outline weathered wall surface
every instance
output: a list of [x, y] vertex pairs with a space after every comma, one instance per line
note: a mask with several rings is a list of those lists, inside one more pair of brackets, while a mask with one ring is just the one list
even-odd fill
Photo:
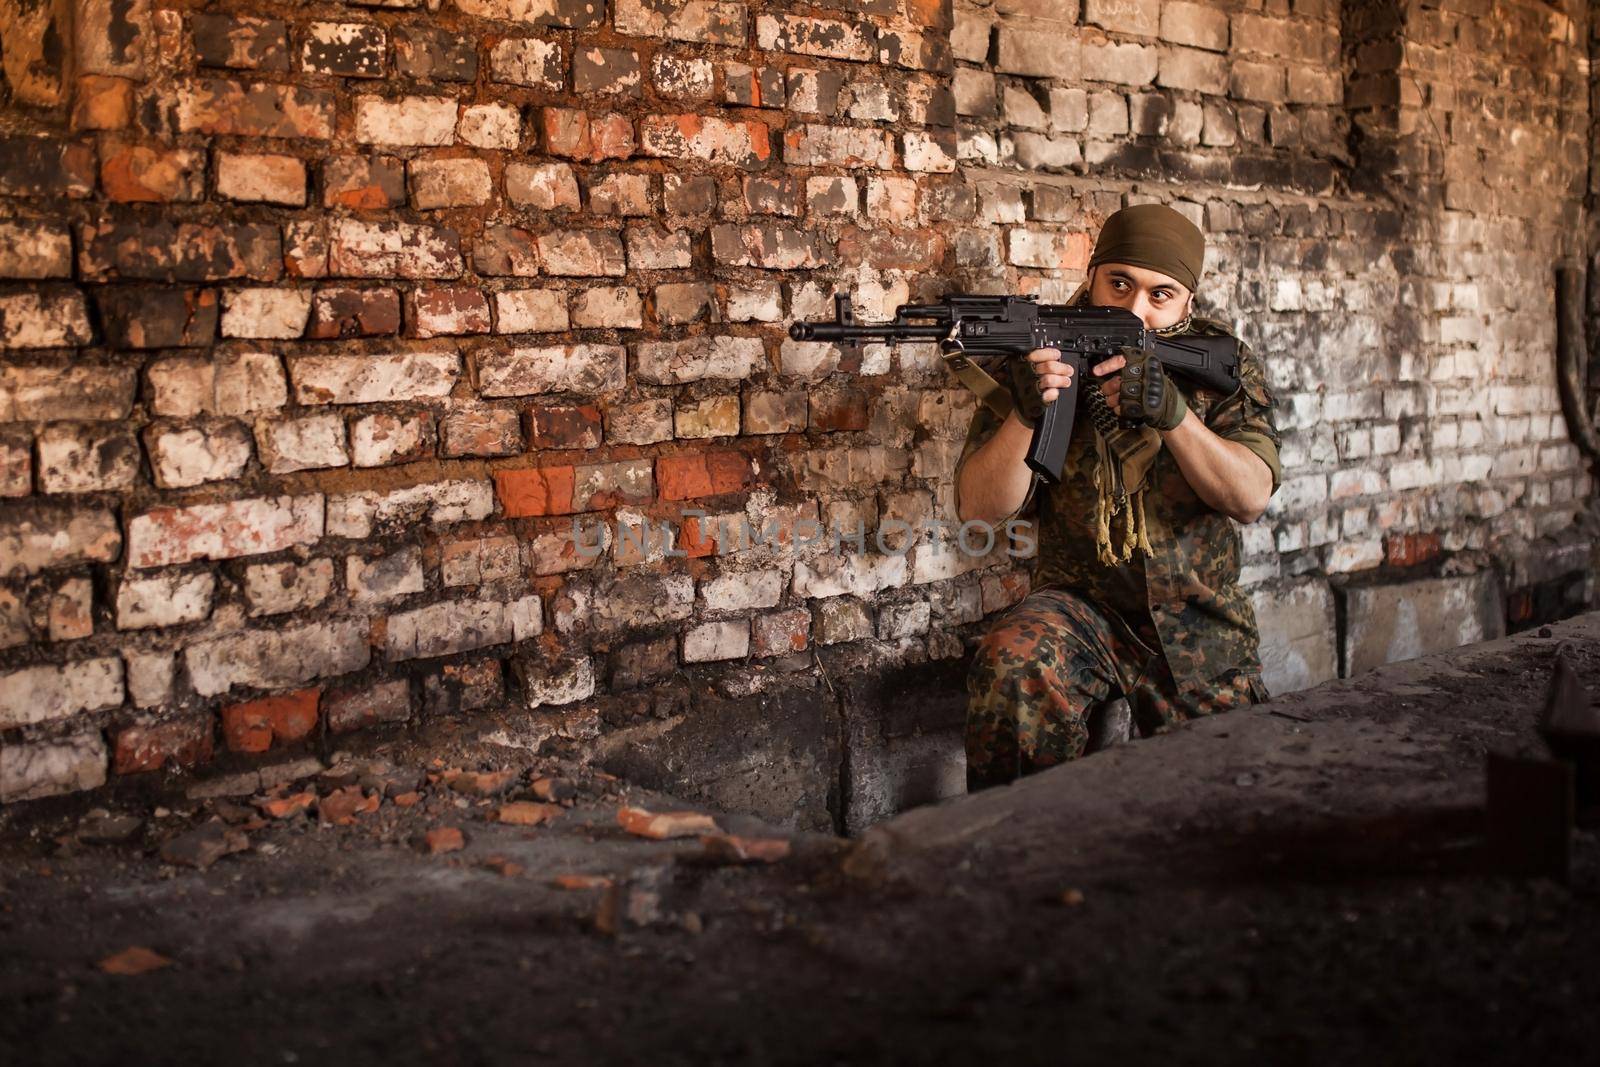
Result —
[[[1588, 10], [1574, 3], [1199, 3], [1086, 0], [1080, 5], [1000, 0], [958, 5], [954, 41], [961, 158], [990, 226], [956, 254], [971, 285], [994, 289], [1028, 285], [1059, 299], [1075, 285], [1097, 222], [1127, 201], [1168, 201], [1207, 229], [1214, 247], [1202, 304], [1231, 321], [1264, 354], [1280, 411], [1286, 479], [1265, 520], [1246, 529], [1247, 567], [1267, 629], [1269, 672], [1280, 689], [1328, 678], [1349, 650], [1349, 628], [1291, 625], [1289, 618], [1331, 619], [1345, 583], [1405, 581], [1412, 574], [1494, 572], [1516, 625], [1588, 600], [1589, 538], [1572, 530], [1591, 485], [1561, 417], [1555, 382], [1554, 262], [1585, 255], [1583, 225], [1589, 153]], [[1423, 642], [1451, 643], [1457, 629], [1421, 584]], [[1367, 599], [1349, 601], [1358, 626]], [[1464, 588], [1492, 588], [1468, 576]]]
[[[1207, 228], [1214, 249], [1203, 299], [1264, 353], [1280, 405], [1287, 479], [1268, 516], [1245, 533], [1275, 684], [1307, 685], [1375, 654], [1360, 640], [1363, 606], [1390, 601], [1341, 588], [1384, 583], [1450, 614], [1467, 584], [1508, 603], [1472, 614], [1490, 632], [1588, 601], [1589, 541], [1570, 530], [1591, 486], [1562, 423], [1553, 380], [1552, 258], [1584, 254], [1589, 149], [1588, 10], [1572, 2], [1413, 3], [880, 0], [808, 4], [646, 0], [471, 0], [263, 5], [0, 0], [6, 27], [0, 173], [0, 796], [10, 800], [308, 747], [349, 731], [513, 706], [521, 742], [590, 751], [637, 776], [817, 822], [852, 824], [960, 785], [953, 721], [964, 635], [1025, 593], [1026, 576], [998, 551], [980, 557], [872, 539], [884, 521], [951, 518], [950, 474], [971, 405], [924, 346], [850, 354], [785, 338], [788, 320], [824, 316], [841, 288], [867, 319], [954, 288], [1068, 295], [1104, 216], [1138, 199], [1169, 201]], [[866, 552], [805, 543], [811, 524], [865, 532]], [[670, 527], [681, 556], [618, 534]], [[740, 544], [741, 517], [780, 543]]]

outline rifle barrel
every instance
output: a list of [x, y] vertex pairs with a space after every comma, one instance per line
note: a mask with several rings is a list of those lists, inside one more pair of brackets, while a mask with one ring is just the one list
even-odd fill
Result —
[[939, 340], [949, 334], [949, 327], [936, 324], [896, 324], [892, 323], [847, 325], [799, 321], [792, 324], [789, 331], [792, 338], [801, 341], [821, 341], [825, 342], [852, 341], [861, 342], [874, 341]]

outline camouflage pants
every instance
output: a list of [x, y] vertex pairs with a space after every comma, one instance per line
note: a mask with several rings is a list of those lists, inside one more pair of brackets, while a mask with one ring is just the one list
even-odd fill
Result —
[[1200, 692], [1180, 693], [1160, 648], [1159, 638], [1148, 616], [1132, 625], [1068, 590], [1036, 590], [999, 620], [979, 645], [967, 678], [969, 699], [965, 739], [969, 792], [1004, 783], [1082, 755], [1089, 738], [1088, 715], [1118, 697], [1126, 697], [1141, 735], [1159, 733], [1186, 719], [1250, 704], [1266, 696], [1258, 678], [1241, 671]]

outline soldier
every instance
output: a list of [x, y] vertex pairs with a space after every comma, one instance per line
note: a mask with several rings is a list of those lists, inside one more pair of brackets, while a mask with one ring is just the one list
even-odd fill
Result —
[[[1018, 412], [978, 408], [955, 476], [959, 517], [1003, 524], [1036, 497], [1038, 558], [1031, 594], [999, 620], [981, 642], [969, 673], [966, 739], [969, 791], [997, 785], [1079, 756], [1088, 742], [1090, 715], [1125, 697], [1141, 736], [1161, 732], [1183, 720], [1263, 700], [1255, 613], [1238, 584], [1241, 549], [1237, 523], [1259, 519], [1281, 479], [1277, 431], [1260, 361], [1241, 343], [1238, 390], [1227, 397], [1162, 373], [1144, 425], [1101, 431], [1090, 418], [1078, 418], [1059, 485], [1043, 487], [1023, 461], [1032, 432]], [[1106, 221], [1089, 261], [1088, 278], [1072, 301], [1128, 309], [1164, 336], [1232, 334], [1224, 324], [1193, 314], [1194, 293], [1204, 265], [1205, 238], [1187, 218], [1163, 205], [1140, 205], [1119, 210]], [[1111, 409], [1120, 414], [1120, 372], [1139, 352], [1132, 349], [1090, 368], [1093, 378], [1079, 387], [1100, 389]], [[1028, 355], [1046, 403], [1071, 382], [1071, 368], [1041, 348]]]

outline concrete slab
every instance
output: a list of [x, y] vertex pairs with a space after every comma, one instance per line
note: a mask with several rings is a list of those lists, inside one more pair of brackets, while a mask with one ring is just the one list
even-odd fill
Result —
[[1342, 592], [1345, 616], [1343, 651], [1344, 674], [1348, 677], [1384, 665], [1499, 637], [1505, 634], [1505, 613], [1498, 578], [1491, 572], [1384, 585], [1346, 587]]
[[1338, 646], [1334, 596], [1328, 583], [1321, 579], [1308, 579], [1283, 589], [1257, 592], [1253, 599], [1260, 637], [1260, 653], [1264, 679], [1270, 692], [1276, 695], [1302, 690], [1338, 677]]

